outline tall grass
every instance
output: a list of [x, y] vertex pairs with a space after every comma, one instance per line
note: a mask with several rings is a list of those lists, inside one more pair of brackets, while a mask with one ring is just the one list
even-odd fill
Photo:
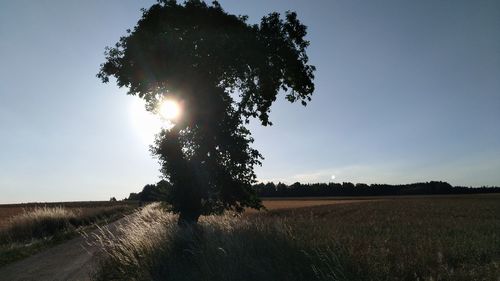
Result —
[[151, 205], [130, 217], [114, 234], [103, 228], [97, 242], [103, 249], [94, 279], [99, 280], [465, 280], [500, 280], [500, 205], [497, 199], [479, 199], [467, 198], [462, 200], [436, 199], [416, 199], [394, 200], [326, 206], [248, 215], [243, 217], [231, 215], [203, 217], [197, 227], [179, 228], [176, 223], [176, 217], [156, 205]]
[[33, 239], [40, 239], [75, 230], [77, 227], [92, 224], [102, 219], [109, 218], [124, 212], [127, 208], [126, 206], [108, 207], [104, 207], [92, 209], [70, 208], [60, 207], [62, 206], [50, 207], [36, 207], [32, 209], [25, 209], [22, 213], [10, 218], [5, 228], [0, 231], [0, 243], [29, 241]]
[[44, 207], [38, 207], [31, 210], [24, 210], [22, 213], [11, 218], [8, 223], [6, 228], [2, 231], [3, 241], [27, 241], [33, 239], [38, 239], [56, 234], [60, 232], [65, 231], [72, 227], [69, 220], [78, 217], [75, 211], [66, 209], [62, 207], [56, 207], [52, 208]]
[[0, 266], [28, 256], [37, 252], [58, 242], [76, 235], [79, 229], [100, 222], [114, 219], [133, 209], [133, 206], [119, 205], [117, 206], [108, 206], [93, 208], [70, 208], [59, 206], [48, 207], [46, 206], [39, 206], [32, 208], [27, 208], [17, 215], [11, 217], [0, 231]]
[[176, 225], [177, 217], [161, 209], [159, 205], [155, 204], [146, 207], [140, 212], [129, 217], [127, 221], [119, 227], [118, 233], [114, 234], [103, 228], [96, 241], [103, 250], [100, 257], [98, 269], [95, 273], [94, 280], [296, 280], [341, 280], [342, 274], [338, 264], [328, 264], [329, 260], [338, 260], [332, 251], [323, 251], [320, 259], [313, 254], [319, 250], [301, 248], [301, 241], [294, 239], [292, 231], [285, 221], [248, 220], [229, 214], [222, 216], [207, 216], [202, 218], [198, 226], [181, 228]]
[[6, 226], [0, 233], [1, 241], [5, 243], [8, 242], [17, 242], [28, 241], [34, 239], [39, 239], [57, 234], [72, 229], [73, 227], [69, 221], [78, 217], [78, 210], [71, 210], [61, 207], [47, 208], [49, 207], [38, 207], [31, 210], [25, 210], [20, 214], [13, 217], [9, 220]]

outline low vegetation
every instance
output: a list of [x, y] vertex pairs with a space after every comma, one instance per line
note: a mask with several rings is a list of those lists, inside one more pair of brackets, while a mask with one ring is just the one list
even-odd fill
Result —
[[[177, 227], [176, 216], [163, 210], [156, 205], [150, 205], [132, 217], [122, 226], [118, 234], [119, 238], [109, 232], [104, 230], [99, 237], [98, 242], [104, 250], [100, 262], [100, 266], [94, 280], [310, 280], [315, 274], [312, 268], [305, 270], [303, 264], [308, 264], [310, 259], [300, 246], [301, 241], [292, 239], [291, 229], [282, 220], [275, 222], [260, 220], [247, 220], [228, 214], [221, 216], [206, 216], [201, 218], [198, 227]], [[331, 271], [318, 260], [318, 270]], [[336, 269], [332, 269], [334, 274]]]
[[134, 209], [134, 205], [130, 204], [99, 206], [93, 207], [90, 203], [85, 207], [65, 207], [61, 205], [49, 206], [28, 206], [9, 218], [4, 220], [3, 226], [0, 230], [0, 266], [18, 259], [25, 257], [68, 238], [75, 236], [79, 230], [97, 223], [113, 220]]
[[8, 226], [2, 233], [5, 240], [16, 242], [28, 241], [32, 239], [38, 239], [54, 235], [60, 232], [71, 228], [70, 220], [75, 220], [77, 217], [77, 212], [61, 207], [49, 208], [48, 206], [26, 211], [16, 216], [12, 217]]
[[231, 215], [202, 217], [198, 226], [179, 228], [176, 223], [176, 217], [156, 204], [147, 206], [140, 212], [132, 216], [120, 228], [116, 236], [103, 229], [98, 241], [103, 248], [94, 280], [498, 280], [500, 273], [500, 197], [496, 195], [485, 195], [454, 198], [405, 198], [311, 207], [237, 216]]

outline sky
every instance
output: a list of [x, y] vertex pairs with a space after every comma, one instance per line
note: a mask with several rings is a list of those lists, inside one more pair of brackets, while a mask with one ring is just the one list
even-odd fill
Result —
[[[255, 141], [254, 145], [265, 157], [262, 167], [256, 167], [259, 181], [305, 182], [406, 183], [436, 180], [447, 181], [453, 185], [482, 186], [500, 185], [500, 2], [447, 0], [437, 1], [380, 0], [254, 1], [220, 0], [222, 7], [230, 13], [248, 15], [250, 23], [257, 23], [261, 17], [271, 12], [297, 11], [299, 19], [308, 27], [310, 63], [316, 66], [315, 91], [307, 108], [286, 102], [282, 93], [272, 108], [271, 119], [273, 126], [263, 127], [254, 122], [250, 125]], [[106, 200], [113, 196], [121, 199], [160, 179], [159, 165], [149, 152], [148, 144], [152, 139], [157, 119], [144, 111], [139, 99], [128, 94], [113, 83], [102, 84], [96, 75], [104, 58], [104, 47], [113, 45], [126, 30], [133, 27], [141, 15], [140, 8], [148, 8], [155, 1], [109, 0], [66, 0], [14, 1], [0, 0], [0, 203], [95, 200]]]

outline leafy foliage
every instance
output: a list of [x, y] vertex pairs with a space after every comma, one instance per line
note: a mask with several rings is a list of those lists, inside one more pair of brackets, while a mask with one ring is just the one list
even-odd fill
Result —
[[251, 118], [258, 118], [264, 126], [271, 125], [269, 118], [270, 108], [280, 91], [284, 91], [286, 99], [292, 102], [300, 101], [304, 106], [309, 101], [314, 90], [313, 78], [314, 66], [308, 65], [308, 58], [305, 51], [310, 42], [304, 39], [307, 29], [297, 18], [296, 12], [287, 12], [284, 19], [277, 13], [272, 13], [262, 18], [260, 24], [247, 24], [247, 16], [237, 16], [226, 13], [216, 1], [211, 6], [201, 1], [191, 0], [179, 5], [176, 1], [160, 1], [145, 11], [133, 30], [129, 30], [115, 46], [106, 50], [106, 60], [97, 76], [107, 83], [110, 77], [115, 77], [118, 85], [129, 89], [128, 94], [137, 95], [147, 101], [147, 110], [155, 112], [159, 102], [167, 98], [176, 100], [183, 106], [183, 114], [172, 129], [161, 131], [151, 152], [159, 158], [164, 176], [174, 185], [171, 202], [175, 211], [181, 213], [181, 219], [196, 221], [200, 214], [214, 212], [219, 213], [226, 209], [242, 211], [244, 207], [260, 208], [261, 204], [251, 186], [255, 181], [254, 166], [261, 164], [262, 155], [250, 146], [253, 141], [249, 131], [245, 126]]

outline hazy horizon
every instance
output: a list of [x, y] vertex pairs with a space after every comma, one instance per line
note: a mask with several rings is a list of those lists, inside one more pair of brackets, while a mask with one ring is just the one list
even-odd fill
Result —
[[[500, 186], [500, 35], [500, 1], [406, 1], [384, 0], [376, 3], [367, 1], [247, 1], [241, 2], [222, 0], [220, 5], [229, 13], [247, 15], [253, 24], [269, 12], [294, 10], [308, 29], [310, 63], [317, 67], [315, 82], [316, 90], [309, 105], [289, 104], [281, 94], [269, 114], [274, 126], [263, 127], [253, 121], [250, 126], [255, 141], [254, 145], [264, 156], [263, 166], [256, 169], [259, 182], [339, 182], [399, 184], [437, 180], [465, 186]], [[0, 3], [0, 125], [0, 203], [103, 200], [113, 197], [120, 199], [140, 190], [145, 185], [159, 180], [159, 166], [148, 150], [156, 125], [153, 117], [144, 111], [138, 98], [126, 95], [126, 89], [119, 89], [114, 82], [103, 84], [95, 76], [104, 60], [104, 47], [113, 45], [128, 28], [133, 28], [141, 14], [140, 8], [147, 8], [156, 1], [55, 1], [4, 1]]]

